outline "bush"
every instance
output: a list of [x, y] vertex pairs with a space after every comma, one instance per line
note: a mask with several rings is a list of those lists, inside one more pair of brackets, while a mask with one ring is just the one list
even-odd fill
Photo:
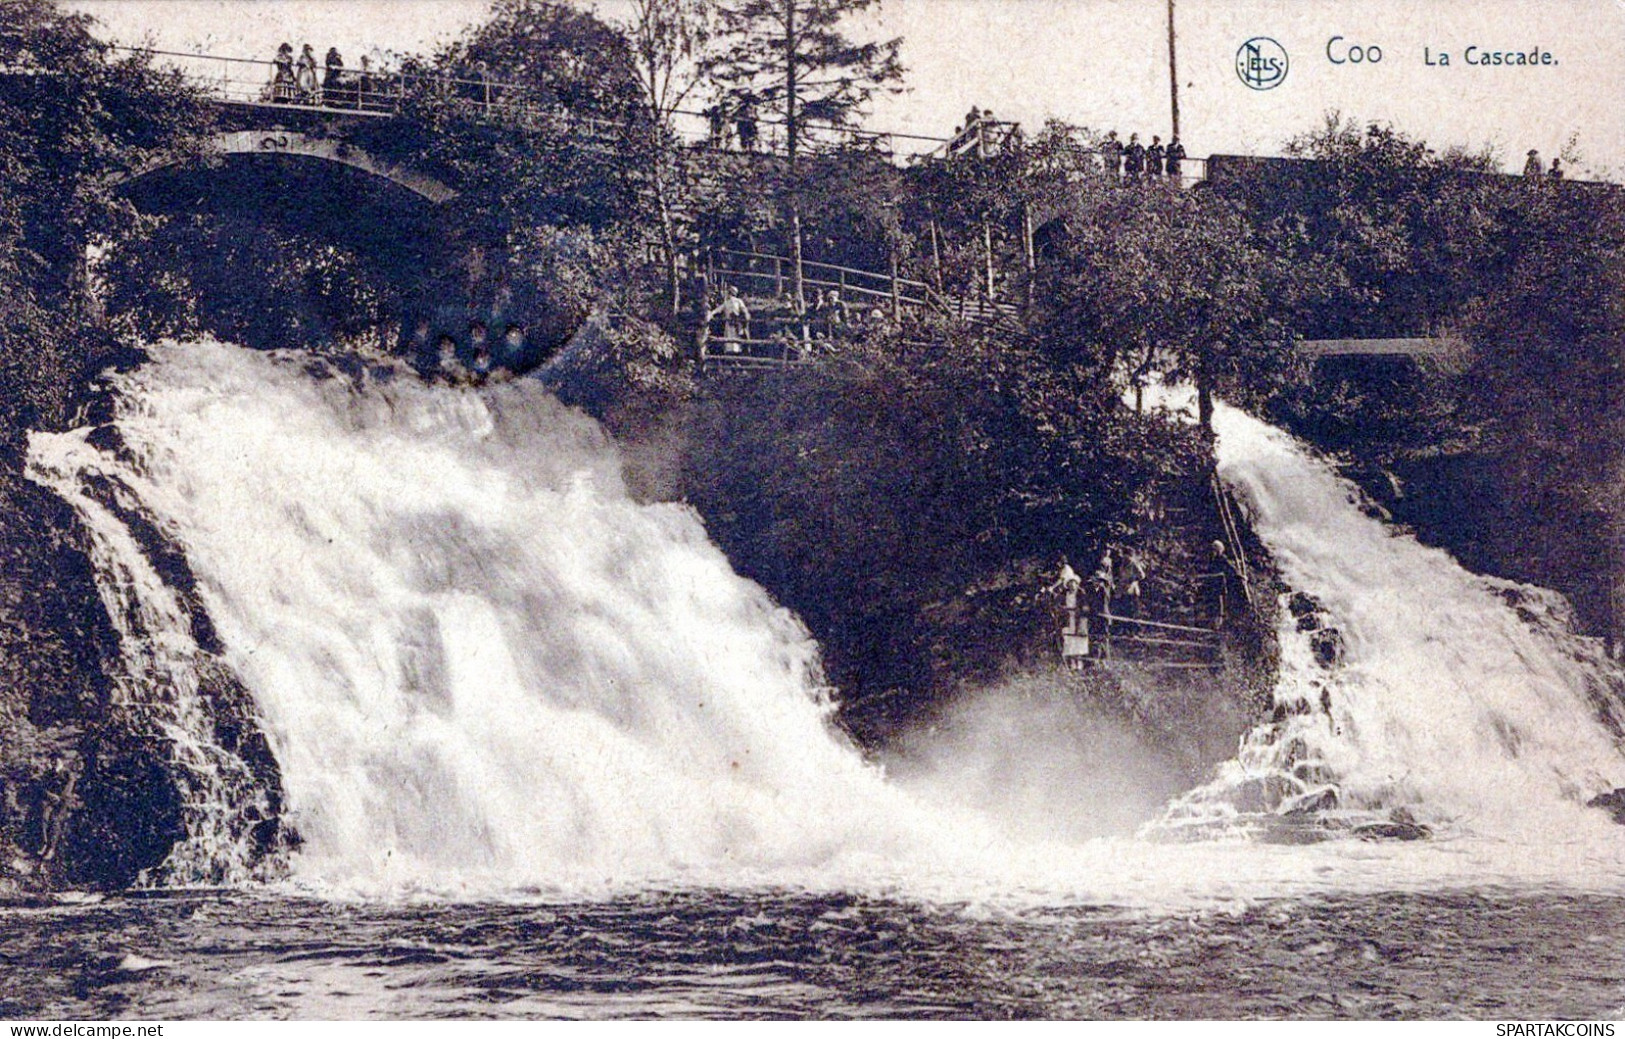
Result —
[[1098, 383], [1047, 363], [1029, 346], [997, 342], [960, 330], [926, 343], [881, 337], [843, 347], [831, 362], [805, 370], [711, 382], [697, 402], [685, 452], [682, 487], [737, 567], [801, 615], [824, 647], [831, 676], [852, 700], [900, 689], [921, 702], [961, 679], [988, 680], [1009, 662], [1049, 650], [1053, 620], [1045, 589], [1063, 553], [1083, 566], [1109, 543], [1141, 539], [1146, 521], [1169, 496], [1206, 487], [1207, 445], [1193, 427], [1158, 415], [1136, 416]]

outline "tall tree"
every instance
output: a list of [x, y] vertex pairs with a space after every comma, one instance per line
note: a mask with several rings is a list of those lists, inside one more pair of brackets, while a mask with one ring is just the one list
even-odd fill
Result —
[[641, 91], [647, 117], [630, 123], [632, 150], [647, 158], [646, 168], [660, 234], [668, 306], [667, 319], [675, 323], [682, 306], [679, 254], [681, 250], [676, 198], [683, 177], [671, 121], [703, 79], [703, 69], [714, 30], [710, 5], [702, 0], [633, 0], [632, 18], [622, 28], [627, 37], [630, 70]]
[[899, 90], [904, 70], [899, 57], [902, 38], [858, 43], [847, 36], [842, 22], [874, 6], [875, 0], [725, 0], [717, 11], [724, 48], [707, 66], [712, 76], [739, 96], [781, 110], [791, 177], [790, 221], [797, 302], [803, 302], [800, 205], [794, 200], [797, 163], [810, 125], [822, 124], [839, 129], [850, 126], [877, 90]]
[[1262, 242], [1234, 205], [1211, 194], [1165, 190], [1159, 186], [1143, 190], [1110, 189], [1080, 192], [1051, 243], [1052, 258], [1043, 275], [1041, 329], [1062, 360], [1107, 371], [1122, 366], [1139, 378], [1154, 369], [1173, 379], [1196, 383], [1201, 426], [1211, 429], [1213, 390], [1222, 388], [1245, 400], [1269, 392], [1291, 369], [1284, 318], [1304, 279], [1279, 251]]
[[[405, 70], [418, 95], [409, 95], [410, 109], [427, 131], [407, 138], [415, 153], [378, 142], [386, 154], [445, 172], [458, 186], [471, 223], [477, 216], [490, 220], [496, 233], [545, 224], [601, 226], [626, 215], [626, 188], [614, 148], [622, 125], [641, 111], [639, 87], [632, 78], [627, 38], [594, 15], [551, 0], [495, 0], [490, 18], [429, 58], [408, 61]], [[399, 135], [401, 130], [393, 124], [383, 132]]]

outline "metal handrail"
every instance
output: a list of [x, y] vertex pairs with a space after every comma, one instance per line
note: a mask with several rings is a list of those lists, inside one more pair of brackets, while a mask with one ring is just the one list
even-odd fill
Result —
[[[829, 280], [804, 275], [802, 280], [803, 286], [831, 289], [884, 302], [891, 302], [894, 298], [888, 289], [867, 287], [837, 280]], [[714, 272], [719, 276], [743, 282], [753, 280], [789, 281], [789, 275], [778, 275], [772, 272], [740, 270], [716, 267]], [[928, 300], [900, 294], [894, 297], [899, 304], [915, 308], [929, 306]], [[770, 296], [779, 296], [777, 291]]]
[[1141, 618], [1127, 617], [1113, 614], [1107, 611], [1097, 611], [1095, 615], [1109, 621], [1162, 629], [1209, 635], [1217, 637], [1219, 633], [1214, 629], [1146, 620]]
[[[446, 90], [477, 89], [486, 95], [482, 98], [460, 98], [478, 106], [476, 113], [537, 117], [559, 113], [616, 128], [618, 121], [577, 113], [553, 112], [533, 98], [531, 85], [484, 77], [403, 71], [379, 68], [368, 72], [386, 85], [390, 89], [361, 92], [359, 96], [376, 100], [376, 105], [324, 105], [319, 82], [311, 100], [279, 100], [265, 95], [272, 86], [277, 63], [271, 60], [113, 44], [112, 50], [191, 62], [218, 63], [224, 70], [232, 66], [255, 67], [269, 71], [261, 80], [238, 78], [224, 71], [219, 76], [194, 75], [204, 86], [218, 85], [221, 100], [230, 103], [334, 112], [373, 114], [399, 112], [408, 85], [432, 84]], [[802, 120], [798, 123], [809, 151], [816, 151], [821, 144], [842, 145], [856, 141], [894, 154], [893, 141], [926, 141], [936, 146], [913, 158], [949, 157], [983, 152], [987, 149], [963, 147], [969, 132], [963, 131], [951, 138], [893, 130], [875, 130]], [[723, 147], [712, 140], [703, 124], [669, 128], [685, 143]], [[1207, 158], [1188, 156], [1183, 161], [1198, 170], [1194, 173], [1181, 171], [1180, 182], [1186, 186], [1205, 180]], [[1004, 142], [1017, 124], [989, 119], [973, 128], [980, 143], [984, 128], [1002, 129]], [[681, 108], [670, 113], [700, 123], [709, 119], [708, 112]], [[775, 154], [784, 147], [782, 138], [763, 138], [760, 153]], [[782, 128], [788, 125], [785, 119], [768, 116], [753, 119], [759, 126]], [[352, 80], [360, 76], [360, 68], [346, 66], [341, 74]], [[319, 80], [325, 76], [326, 66], [317, 66]], [[748, 153], [746, 149], [735, 148], [726, 150]], [[1089, 154], [1104, 156], [1098, 148]], [[1104, 173], [1104, 159], [1100, 157], [1100, 170]]]
[[[532, 86], [490, 78], [392, 70], [384, 68], [367, 70], [388, 89], [357, 92], [355, 85], [362, 71], [357, 67], [344, 67], [344, 101], [357, 96], [375, 102], [329, 104], [320, 82], [304, 96], [285, 98], [274, 97], [277, 63], [272, 60], [118, 45], [112, 49], [170, 59], [172, 64], [191, 63], [194, 68], [180, 70], [215, 93], [216, 98], [226, 103], [344, 113], [398, 113], [409, 89], [427, 84], [443, 93], [473, 90], [484, 96], [453, 98], [475, 104], [475, 114], [527, 118], [559, 114], [600, 124], [600, 128], [618, 129], [624, 121], [596, 118], [583, 113], [554, 111], [534, 98]], [[810, 153], [830, 144], [839, 147], [854, 142], [892, 152], [895, 139], [939, 142], [941, 138], [896, 131], [877, 131], [802, 120], [802, 141]], [[688, 144], [708, 144], [709, 134], [703, 126], [693, 125], [667, 128]], [[783, 150], [784, 142], [769, 134], [755, 151], [772, 155]], [[232, 74], [231, 68], [244, 66], [263, 70], [262, 78], [254, 79]], [[671, 114], [698, 121], [707, 119], [707, 113], [678, 108]], [[782, 119], [765, 117], [752, 120], [759, 126], [782, 127], [788, 124]], [[218, 74], [198, 71], [195, 63], [211, 63], [220, 66]], [[325, 78], [326, 66], [317, 66], [318, 80]]]
[[[897, 285], [929, 290], [930, 286], [925, 282], [898, 276], [894, 279], [892, 275], [878, 272], [852, 268], [820, 261], [803, 260], [803, 268], [817, 267], [838, 272], [877, 279], [889, 283], [895, 279]], [[765, 254], [753, 251], [719, 248], [714, 251], [719, 256], [733, 256], [789, 263], [794, 261], [790, 258], [772, 254]]]

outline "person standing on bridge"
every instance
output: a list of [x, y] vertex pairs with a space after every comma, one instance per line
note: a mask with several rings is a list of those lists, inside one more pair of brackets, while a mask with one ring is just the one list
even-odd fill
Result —
[[357, 80], [357, 108], [364, 110], [369, 110], [375, 105], [375, 96], [378, 92], [376, 79], [371, 64], [370, 56], [364, 55], [360, 59], [360, 68]]
[[1131, 133], [1130, 140], [1124, 151], [1124, 169], [1127, 179], [1131, 181], [1139, 181], [1145, 173], [1146, 150], [1144, 146], [1140, 144], [1137, 133]]
[[1563, 180], [1565, 172], [1561, 165], [1561, 159], [1558, 157], [1554, 157], [1548, 175], [1551, 180]]
[[1061, 641], [1061, 650], [1063, 658], [1070, 667], [1081, 668], [1089, 629], [1087, 618], [1081, 608], [1080, 596], [1082, 580], [1071, 566], [1067, 557], [1063, 555], [1060, 559], [1057, 578], [1045, 590], [1051, 595], [1057, 595], [1060, 600], [1062, 616]]
[[714, 150], [722, 150], [727, 147], [729, 134], [727, 123], [725, 107], [722, 101], [718, 100], [704, 110], [703, 114], [707, 120], [708, 126], [708, 146]]
[[823, 288], [814, 289], [814, 295], [808, 308], [807, 317], [811, 338], [822, 339], [828, 338], [828, 330], [826, 322], [827, 308], [827, 300]]
[[1168, 179], [1178, 186], [1182, 183], [1182, 172], [1181, 165], [1186, 156], [1186, 152], [1176, 134], [1170, 141], [1167, 147], [1164, 160], [1166, 175]]
[[1151, 146], [1146, 150], [1147, 176], [1153, 180], [1159, 180], [1164, 174], [1164, 165], [1165, 149], [1160, 140], [1160, 136], [1154, 135]]
[[1530, 149], [1527, 154], [1527, 158], [1523, 171], [1523, 176], [1532, 179], [1541, 179], [1544, 175], [1544, 167], [1537, 149]]
[[707, 322], [719, 314], [724, 318], [724, 340], [723, 353], [739, 354], [743, 351], [742, 343], [750, 337], [750, 313], [736, 286], [729, 285], [726, 290], [726, 297], [721, 305], [708, 313]]
[[736, 116], [737, 133], [741, 150], [753, 153], [756, 149], [759, 128], [754, 100], [748, 95], [742, 98]]
[[1141, 616], [1141, 600], [1143, 593], [1143, 584], [1147, 577], [1147, 572], [1139, 553], [1130, 549], [1125, 556], [1121, 578], [1118, 583], [1122, 590], [1121, 601], [1122, 616], [1137, 618]]
[[1098, 612], [1108, 615], [1112, 613], [1112, 601], [1116, 578], [1114, 560], [1109, 547], [1103, 553], [1095, 571], [1091, 577], [1091, 585], [1097, 596]]
[[293, 51], [291, 44], [283, 42], [278, 49], [276, 55], [271, 86], [271, 98], [273, 102], [286, 103], [291, 102], [295, 95], [295, 77]]
[[1108, 181], [1115, 183], [1121, 179], [1124, 149], [1118, 138], [1117, 132], [1113, 130], [1108, 132], [1100, 150], [1104, 171]]
[[982, 137], [982, 124], [986, 115], [974, 104], [966, 116], [963, 129], [956, 136], [950, 147], [951, 153], [956, 155], [973, 153], [980, 154]]
[[839, 290], [831, 289], [825, 301], [826, 322], [832, 338], [836, 335], [844, 333], [850, 318], [850, 311], [848, 305], [842, 300]]
[[328, 104], [339, 104], [344, 72], [344, 64], [342, 56], [336, 47], [330, 47], [324, 59], [325, 70], [322, 85], [323, 100]]
[[316, 104], [318, 87], [317, 66], [311, 45], [307, 42], [302, 47], [296, 66], [296, 85], [299, 101], [303, 103]]

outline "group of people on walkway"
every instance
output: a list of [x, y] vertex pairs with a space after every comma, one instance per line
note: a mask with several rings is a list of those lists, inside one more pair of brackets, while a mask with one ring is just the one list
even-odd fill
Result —
[[946, 147], [948, 156], [972, 154], [985, 157], [990, 151], [1003, 143], [1004, 134], [999, 132], [1008, 125], [997, 120], [990, 109], [981, 109], [974, 104], [969, 111], [962, 126], [957, 127]]
[[723, 289], [723, 297], [718, 304], [705, 308], [702, 341], [709, 342], [714, 322], [721, 321], [720, 352], [725, 355], [742, 355], [750, 343], [771, 341], [805, 354], [801, 347], [812, 342], [837, 340], [862, 328], [887, 324], [884, 309], [877, 307], [865, 314], [842, 297], [841, 290], [834, 288], [816, 288], [803, 307], [787, 294], [781, 294], [776, 303], [776, 327], [766, 340], [752, 339], [753, 315], [738, 286], [730, 284]]
[[759, 144], [759, 122], [756, 103], [753, 97], [746, 95], [733, 99], [720, 99], [704, 110], [703, 114], [707, 120], [708, 128], [707, 143], [709, 147], [720, 150], [732, 150], [736, 139], [739, 151], [756, 152]]
[[1086, 583], [1064, 555], [1060, 560], [1056, 579], [1045, 591], [1058, 596], [1061, 609], [1060, 647], [1063, 660], [1070, 668], [1081, 669], [1093, 652], [1091, 618], [1097, 618], [1109, 633], [1111, 620], [1141, 617], [1141, 601], [1147, 576], [1146, 567], [1139, 553], [1130, 549], [1114, 556], [1112, 547], [1104, 550], [1097, 567]]
[[1162, 601], [1162, 607], [1179, 614], [1181, 600], [1186, 610], [1194, 605], [1197, 616], [1182, 619], [1183, 627], [1149, 619], [1143, 606], [1149, 580], [1146, 559], [1137, 548], [1105, 547], [1093, 572], [1085, 580], [1063, 555], [1059, 558], [1055, 579], [1042, 590], [1053, 599], [1060, 624], [1061, 654], [1067, 665], [1078, 669], [1101, 649], [1090, 640], [1113, 639], [1112, 622], [1130, 622], [1131, 641], [1145, 642], [1148, 637], [1133, 626], [1180, 629], [1172, 636], [1157, 631], [1150, 644], [1199, 646], [1190, 640], [1223, 629], [1239, 598], [1245, 595], [1245, 567], [1221, 540], [1213, 540], [1206, 560], [1192, 560], [1198, 571], [1187, 576], [1193, 587], [1175, 592], [1174, 603]]
[[724, 291], [724, 299], [715, 307], [707, 308], [704, 327], [708, 332], [710, 324], [720, 316], [723, 322], [722, 350], [726, 354], [742, 354], [744, 343], [750, 340], [752, 315], [737, 286], [729, 284]]
[[1182, 165], [1188, 154], [1176, 134], [1165, 146], [1158, 135], [1153, 135], [1151, 146], [1141, 145], [1138, 133], [1131, 133], [1127, 145], [1119, 141], [1117, 131], [1108, 132], [1099, 150], [1105, 174], [1110, 180], [1119, 181], [1126, 179], [1131, 182], [1154, 181], [1166, 178], [1177, 184], [1183, 174]]
[[385, 95], [383, 80], [373, 68], [369, 57], [362, 56], [358, 70], [351, 72], [346, 69], [343, 57], [336, 47], [330, 47], [320, 68], [311, 44], [305, 43], [296, 59], [291, 43], [284, 42], [278, 48], [273, 64], [272, 78], [265, 91], [265, 99], [277, 103], [376, 110], [383, 107]]
[[1538, 149], [1530, 149], [1527, 154], [1526, 162], [1523, 171], [1523, 176], [1532, 179], [1548, 178], [1554, 180], [1560, 180], [1564, 178], [1565, 172], [1562, 166], [1560, 157], [1553, 157], [1549, 170], [1544, 166]]

